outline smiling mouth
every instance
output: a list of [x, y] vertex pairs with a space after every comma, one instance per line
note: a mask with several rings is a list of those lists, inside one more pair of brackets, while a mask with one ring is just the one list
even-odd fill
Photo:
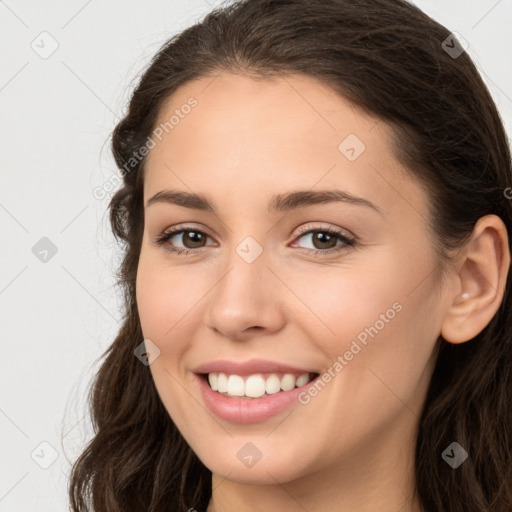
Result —
[[211, 372], [207, 374], [199, 374], [208, 384], [212, 390], [224, 396], [232, 398], [252, 399], [266, 397], [288, 391], [307, 385], [317, 378], [320, 374], [311, 372], [299, 374], [283, 373], [258, 373], [247, 375], [228, 374], [221, 372]]

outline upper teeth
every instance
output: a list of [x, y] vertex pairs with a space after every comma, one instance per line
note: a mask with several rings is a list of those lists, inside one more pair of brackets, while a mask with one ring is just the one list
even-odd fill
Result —
[[288, 391], [305, 384], [310, 381], [310, 374], [306, 373], [296, 376], [292, 374], [285, 374], [281, 376], [274, 374], [267, 375], [255, 374], [243, 377], [238, 375], [228, 375], [224, 373], [208, 373], [208, 380], [212, 389], [221, 393], [226, 393], [230, 396], [244, 396], [254, 398], [262, 397], [265, 393], [272, 394], [282, 391]]

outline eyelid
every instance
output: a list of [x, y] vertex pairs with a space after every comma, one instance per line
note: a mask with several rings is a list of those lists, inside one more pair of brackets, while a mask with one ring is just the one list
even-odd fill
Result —
[[[336, 237], [342, 242], [341, 247], [337, 245], [331, 248], [323, 250], [319, 249], [299, 248], [304, 254], [326, 256], [341, 252], [345, 249], [356, 246], [358, 240], [356, 236], [344, 229], [339, 227], [333, 227], [325, 224], [313, 226], [311, 222], [299, 227], [292, 241], [294, 241], [303, 236], [315, 232], [326, 232]], [[167, 246], [165, 249], [171, 253], [185, 255], [196, 253], [201, 253], [206, 246], [193, 249], [169, 246], [168, 247], [167, 241], [174, 236], [186, 232], [198, 232], [204, 235], [208, 238], [214, 239], [204, 228], [199, 229], [194, 226], [183, 224], [179, 224], [166, 229], [159, 234], [155, 240], [156, 245]]]
[[323, 230], [335, 232], [338, 234], [354, 240], [356, 239], [355, 235], [343, 228], [338, 227], [334, 227], [326, 224], [314, 225], [310, 222], [297, 228], [298, 229], [297, 236], [299, 236], [312, 231], [321, 231]]
[[[155, 241], [158, 244], [159, 241], [163, 239], [167, 240], [178, 234], [185, 232], [198, 232], [205, 235], [209, 238], [213, 239], [214, 237], [210, 235], [206, 229], [202, 227], [200, 228], [193, 226], [185, 224], [180, 224], [167, 228], [162, 231], [156, 236]], [[198, 249], [195, 249], [194, 252], [198, 252]]]
[[207, 235], [212, 238], [214, 238], [209, 233], [208, 229], [202, 226], [196, 226], [184, 223], [182, 224], [178, 224], [164, 229], [160, 231], [160, 235], [170, 234], [170, 233], [174, 234], [181, 231], [194, 231], [203, 233]]
[[[301, 235], [305, 234], [311, 231], [318, 231], [322, 230], [339, 232], [348, 238], [356, 239], [355, 235], [343, 228], [333, 227], [326, 224], [316, 225], [310, 222], [295, 229], [296, 233], [294, 239]], [[205, 234], [211, 238], [215, 238], [209, 234], [207, 228], [193, 226], [185, 224], [179, 224], [165, 229], [161, 233], [161, 235], [170, 234], [170, 233], [174, 234], [181, 231], [197, 231]]]

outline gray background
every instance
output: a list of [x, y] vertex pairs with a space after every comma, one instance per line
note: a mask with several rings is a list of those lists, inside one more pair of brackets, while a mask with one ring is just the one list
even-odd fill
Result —
[[[92, 434], [85, 410], [85, 396], [100, 355], [112, 341], [120, 325], [120, 295], [114, 286], [113, 273], [120, 255], [109, 229], [106, 208], [111, 193], [107, 188], [120, 180], [106, 140], [123, 112], [136, 78], [163, 42], [173, 34], [195, 22], [220, 2], [201, 0], [117, 1], [82, 0], [45, 2], [0, 0], [0, 163], [0, 227], [2, 254], [0, 269], [0, 512], [68, 510], [66, 488], [70, 465]], [[512, 131], [512, 71], [510, 59], [512, 0], [417, 0], [418, 6], [469, 42], [468, 50], [486, 81], [502, 115], [509, 135]], [[53, 44], [58, 49], [48, 57]]]

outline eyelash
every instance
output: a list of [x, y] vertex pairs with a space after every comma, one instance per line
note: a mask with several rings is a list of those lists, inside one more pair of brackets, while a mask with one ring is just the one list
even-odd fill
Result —
[[[307, 249], [301, 248], [301, 251], [308, 255], [318, 255], [319, 253], [323, 256], [331, 255], [333, 253], [337, 253], [356, 245], [356, 239], [348, 237], [333, 228], [327, 227], [318, 227], [311, 230], [306, 227], [298, 233], [297, 238], [301, 238], [305, 235], [312, 233], [326, 233], [337, 238], [343, 242], [342, 245], [323, 250], [319, 249]], [[162, 232], [154, 241], [159, 246], [166, 244], [165, 249], [169, 252], [180, 255], [188, 255], [191, 253], [196, 253], [203, 248], [193, 249], [186, 249], [173, 247], [165, 243], [177, 234], [188, 232], [198, 233], [210, 238], [209, 235], [193, 227], [185, 227], [180, 225]]]

